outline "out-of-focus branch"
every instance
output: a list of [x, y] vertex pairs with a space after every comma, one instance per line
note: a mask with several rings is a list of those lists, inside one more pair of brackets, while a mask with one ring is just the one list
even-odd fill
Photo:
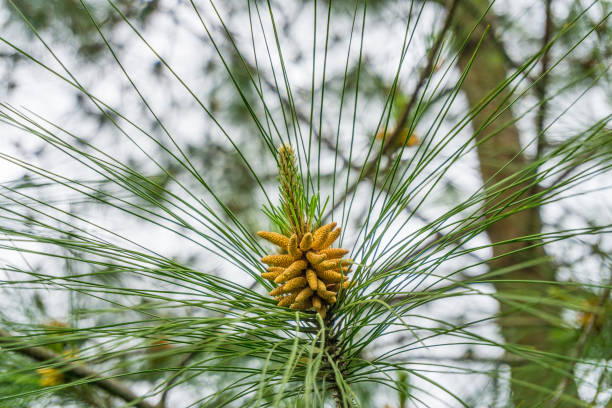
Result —
[[[544, 134], [544, 129], [548, 105], [546, 97], [549, 80], [548, 72], [550, 60], [550, 47], [548, 46], [552, 33], [552, 11], [551, 6], [552, 0], [545, 0], [545, 6], [546, 14], [544, 31], [542, 39], [542, 44], [543, 54], [541, 60], [540, 81], [536, 83], [536, 93], [539, 101], [539, 105], [536, 118], [537, 145], [535, 161], [539, 160], [543, 154], [546, 143], [546, 138]], [[531, 189], [531, 194], [534, 195], [540, 190], [540, 186], [535, 183]], [[538, 221], [531, 218], [530, 222], [533, 226]], [[535, 167], [534, 172], [537, 174], [539, 167]], [[536, 212], [531, 214], [535, 216]]]
[[427, 59], [427, 64], [424, 70], [422, 70], [419, 78], [411, 97], [402, 113], [394, 131], [390, 136], [383, 149], [383, 153], [387, 153], [392, 146], [396, 144], [398, 138], [405, 127], [413, 107], [417, 100], [421, 89], [423, 87], [434, 71], [436, 58], [442, 45], [445, 35], [450, 29], [453, 18], [458, 5], [458, 0], [453, 0], [449, 6], [444, 24], [433, 46], [430, 50]]
[[496, 358], [494, 357], [480, 357], [466, 354], [461, 356], [446, 356], [426, 355], [408, 356], [405, 358], [391, 359], [387, 360], [396, 363], [409, 363], [417, 361], [427, 361], [438, 362], [451, 361], [465, 363], [485, 363], [498, 364], [519, 365], [527, 363], [530, 360], [512, 355], [507, 355]]
[[537, 114], [536, 123], [538, 138], [536, 157], [540, 159], [545, 143], [545, 138], [543, 134], [544, 124], [546, 118], [547, 104], [546, 96], [549, 79], [547, 72], [549, 68], [550, 60], [550, 48], [548, 44], [550, 41], [552, 33], [552, 13], [551, 6], [552, 0], [546, 0], [546, 16], [544, 34], [542, 40], [542, 44], [543, 54], [541, 59], [540, 80], [537, 84], [536, 89], [540, 103]]
[[24, 344], [22, 340], [6, 331], [0, 328], [0, 345], [5, 346], [5, 350], [21, 354], [39, 362], [47, 362], [55, 364], [57, 369], [61, 369], [68, 376], [84, 380], [114, 396], [123, 400], [139, 408], [154, 408], [154, 406], [146, 401], [141, 397], [132, 392], [126, 385], [119, 381], [105, 377], [82, 363], [74, 363], [51, 351], [46, 348]]

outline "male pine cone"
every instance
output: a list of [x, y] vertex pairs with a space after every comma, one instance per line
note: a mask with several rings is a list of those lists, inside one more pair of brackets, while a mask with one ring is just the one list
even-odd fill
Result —
[[285, 250], [287, 254], [268, 255], [260, 260], [269, 266], [268, 271], [261, 276], [280, 285], [269, 293], [274, 296], [279, 306], [289, 307], [297, 310], [307, 310], [314, 309], [325, 319], [328, 306], [336, 302], [338, 292], [341, 286], [344, 290], [350, 286], [346, 276], [349, 271], [350, 260], [341, 258], [349, 252], [343, 248], [330, 248], [340, 234], [341, 228], [335, 228], [337, 224], [333, 222], [317, 229], [313, 232], [309, 231], [300, 236], [296, 233], [290, 237], [274, 232], [259, 231], [258, 235]]

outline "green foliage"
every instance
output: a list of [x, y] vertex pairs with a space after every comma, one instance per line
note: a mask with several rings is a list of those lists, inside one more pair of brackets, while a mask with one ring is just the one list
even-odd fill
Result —
[[[1, 406], [9, 408], [20, 408], [32, 403], [37, 397], [30, 395], [40, 389], [40, 377], [32, 370], [23, 370], [23, 367], [27, 367], [32, 364], [24, 357], [17, 356], [13, 353], [7, 352], [0, 352], [0, 357], [3, 363], [0, 369], [0, 395], [5, 396], [13, 396], [22, 395], [22, 397], [17, 397], [3, 401]], [[44, 402], [39, 400], [40, 405], [44, 407]]]

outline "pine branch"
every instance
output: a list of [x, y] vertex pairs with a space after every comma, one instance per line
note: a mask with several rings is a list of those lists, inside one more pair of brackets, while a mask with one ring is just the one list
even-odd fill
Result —
[[8, 346], [7, 350], [21, 354], [39, 362], [52, 362], [59, 365], [57, 367], [62, 369], [66, 375], [80, 379], [85, 380], [112, 395], [134, 405], [139, 408], [156, 408], [141, 397], [135, 394], [125, 385], [119, 381], [105, 377], [82, 363], [77, 364], [69, 362], [61, 356], [43, 347], [31, 346], [25, 344], [17, 337], [0, 328], [0, 345]]

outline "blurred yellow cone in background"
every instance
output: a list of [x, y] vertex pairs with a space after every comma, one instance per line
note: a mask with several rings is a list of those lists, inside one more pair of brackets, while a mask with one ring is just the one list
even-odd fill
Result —
[[47, 367], [43, 367], [45, 368], [40, 368], [35, 371], [41, 376], [39, 383], [42, 387], [55, 386], [63, 383], [64, 379], [63, 373], [58, 369]]
[[[420, 142], [420, 140], [414, 131], [411, 134], [409, 129], [403, 129], [391, 143], [394, 148], [400, 148], [405, 145], [407, 147], [417, 146]], [[375, 136], [377, 140], [382, 141], [385, 137], [385, 144], [390, 143], [389, 139], [394, 135], [395, 131], [388, 131], [386, 137], [383, 129]]]

